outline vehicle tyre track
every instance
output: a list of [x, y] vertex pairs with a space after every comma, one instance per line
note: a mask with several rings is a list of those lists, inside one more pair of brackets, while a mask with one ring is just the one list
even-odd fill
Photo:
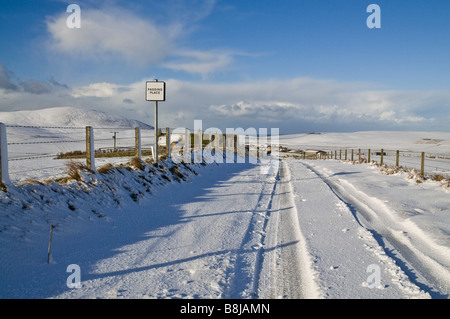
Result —
[[[416, 248], [406, 236], [406, 231], [402, 230], [402, 226], [390, 216], [386, 213], [389, 209], [382, 203], [359, 190], [354, 189], [353, 185], [345, 181], [337, 182], [329, 178], [310, 165], [305, 163], [304, 165], [322, 179], [339, 198], [348, 205], [355, 217], [362, 226], [372, 233], [377, 242], [405, 273], [409, 278], [410, 281], [431, 295], [437, 298], [448, 298], [449, 293], [450, 275], [444, 257], [436, 256], [435, 259]], [[423, 283], [417, 280], [418, 273], [429, 282]], [[396, 251], [391, 251], [393, 247]]]
[[262, 257], [258, 288], [257, 292], [259, 297], [272, 299], [277, 298], [293, 299], [316, 298], [320, 298], [319, 290], [314, 281], [313, 271], [310, 266], [311, 264], [306, 245], [306, 241], [302, 234], [298, 219], [298, 211], [294, 201], [292, 187], [290, 183], [290, 172], [288, 167], [284, 161], [281, 161], [276, 188], [272, 197], [272, 202], [270, 216], [270, 220], [268, 220], [267, 231], [270, 236], [265, 237], [264, 249], [264, 253]]

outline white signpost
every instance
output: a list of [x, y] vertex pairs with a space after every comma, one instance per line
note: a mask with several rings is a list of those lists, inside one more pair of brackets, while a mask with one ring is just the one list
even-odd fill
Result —
[[146, 81], [146, 101], [155, 101], [155, 116], [154, 123], [155, 121], [154, 130], [155, 134], [154, 157], [155, 163], [158, 163], [158, 101], [165, 101], [165, 82], [160, 82], [156, 79], [155, 81]]

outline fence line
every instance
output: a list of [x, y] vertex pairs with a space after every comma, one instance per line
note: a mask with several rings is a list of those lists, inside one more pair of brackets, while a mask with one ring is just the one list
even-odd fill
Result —
[[[8, 164], [10, 162], [33, 160], [45, 158], [63, 159], [78, 158], [84, 159], [88, 168], [96, 172], [95, 158], [106, 157], [136, 157], [140, 159], [144, 153], [152, 156], [155, 162], [155, 152], [152, 146], [144, 147], [143, 139], [155, 138], [153, 136], [143, 135], [142, 132], [148, 129], [107, 127], [95, 128], [89, 126], [85, 127], [14, 125], [7, 125], [0, 123], [1, 154], [0, 161], [0, 186], [11, 183]], [[182, 150], [186, 154], [197, 150], [198, 144], [202, 149], [205, 145], [205, 141], [212, 144], [219, 149], [219, 143], [223, 143], [223, 151], [234, 146], [234, 152], [238, 152], [238, 135], [221, 134], [205, 133], [201, 131], [193, 132], [186, 128], [183, 133], [176, 133], [167, 127], [164, 134], [159, 129], [157, 139], [165, 135], [165, 143], [161, 141], [158, 145], [161, 150], [161, 156], [171, 156], [172, 144], [176, 145], [182, 141], [177, 140], [172, 143], [170, 135], [177, 134], [182, 136], [183, 145]], [[81, 134], [81, 129], [85, 130], [85, 139], [72, 139], [68, 136], [53, 140], [53, 136], [48, 132], [33, 135], [26, 133], [17, 134], [17, 132], [12, 133], [16, 140], [12, 142], [7, 143], [7, 128], [43, 129], [78, 130]], [[20, 171], [16, 165], [13, 175], [27, 174], [34, 171], [40, 171], [64, 166], [44, 165], [47, 167], [31, 167], [41, 162], [36, 162]], [[53, 144], [61, 145], [80, 143], [81, 150], [60, 152], [56, 153], [54, 148], [45, 146]], [[114, 147], [101, 147], [103, 141], [111, 141], [113, 138], [115, 154], [103, 154]], [[21, 148], [29, 145], [42, 145], [38, 152], [26, 152]], [[106, 130], [110, 130], [115, 135], [110, 138], [103, 138]], [[123, 141], [130, 140], [129, 146], [117, 145], [116, 141]], [[13, 156], [8, 156], [9, 148], [20, 148], [15, 151]], [[117, 133], [125, 133], [130, 135], [126, 137], [117, 137]], [[95, 137], [95, 132], [103, 131], [99, 139]], [[55, 137], [67, 134], [74, 134], [67, 132], [59, 133]], [[23, 137], [25, 141], [17, 141], [18, 137]], [[38, 139], [33, 141], [28, 139]], [[101, 145], [96, 145], [99, 141]]]
[[[343, 149], [335, 149], [327, 151], [302, 151], [300, 156], [304, 159], [326, 159], [347, 160], [355, 162], [361, 162], [376, 163], [382, 166], [389, 164], [395, 167], [402, 167], [418, 169], [421, 176], [424, 176], [426, 171], [431, 172], [427, 167], [435, 170], [447, 175], [450, 175], [450, 155], [428, 153], [424, 152], [395, 150], [387, 150], [382, 148], [378, 149], [365, 149], [345, 148]], [[417, 161], [412, 161], [415, 157]]]

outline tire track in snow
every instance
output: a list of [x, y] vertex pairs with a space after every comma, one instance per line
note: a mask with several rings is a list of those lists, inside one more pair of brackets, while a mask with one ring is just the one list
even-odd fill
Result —
[[263, 298], [285, 298], [292, 299], [315, 298], [320, 298], [320, 294], [319, 289], [314, 279], [315, 275], [311, 265], [311, 259], [308, 252], [305, 239], [302, 234], [298, 219], [298, 212], [297, 207], [293, 198], [293, 190], [290, 181], [291, 174], [289, 168], [284, 161], [281, 161], [278, 181], [271, 206], [272, 210], [267, 232], [264, 248], [265, 252], [262, 266], [263, 272], [259, 279], [259, 287], [258, 295]]
[[252, 212], [252, 216], [249, 223], [246, 233], [240, 245], [240, 250], [236, 259], [234, 277], [230, 287], [231, 294], [230, 298], [258, 298], [259, 280], [261, 274], [263, 262], [263, 248], [267, 232], [267, 228], [271, 213], [270, 212], [279, 178], [279, 171], [274, 175], [267, 175], [256, 205]]
[[[445, 261], [447, 256], [442, 256], [439, 261], [439, 256], [432, 256], [432, 249], [425, 253], [416, 247], [408, 237], [408, 225], [395, 220], [393, 212], [381, 201], [368, 195], [357, 189], [351, 184], [344, 180], [335, 181], [328, 177], [323, 172], [308, 164], [304, 163], [304, 165], [322, 179], [339, 198], [348, 205], [358, 222], [371, 233], [373, 237], [384, 251], [401, 269], [412, 283], [436, 298], [447, 298], [450, 294], [450, 273]], [[418, 280], [418, 275], [423, 276], [422, 280]], [[414, 238], [420, 242], [424, 238]], [[427, 282], [423, 283], [423, 277]]]

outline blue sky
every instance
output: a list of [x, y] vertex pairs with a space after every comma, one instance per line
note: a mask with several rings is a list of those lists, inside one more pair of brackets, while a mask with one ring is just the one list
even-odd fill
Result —
[[[160, 125], [192, 127], [194, 119], [204, 119], [204, 127], [279, 127], [281, 133], [314, 131], [401, 130], [450, 130], [450, 2], [446, 0], [398, 0], [392, 1], [370, 0], [219, 0], [111, 1], [10, 0], [2, 2], [0, 13], [0, 112], [68, 105], [101, 110], [153, 123], [153, 106], [143, 98], [145, 81], [156, 78], [167, 82], [167, 101], [160, 104]], [[66, 7], [72, 3], [79, 5], [81, 10], [81, 29], [68, 29]], [[371, 13], [365, 11], [370, 4], [378, 4], [381, 10], [381, 29], [369, 29], [365, 21]]]

